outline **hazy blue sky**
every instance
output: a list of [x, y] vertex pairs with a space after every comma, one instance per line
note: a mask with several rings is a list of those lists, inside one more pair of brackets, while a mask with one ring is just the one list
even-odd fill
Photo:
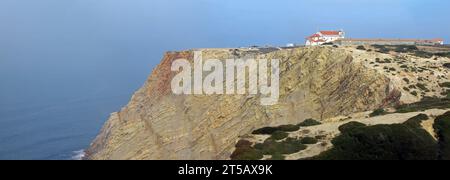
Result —
[[[78, 89], [77, 97], [102, 90], [91, 88], [102, 85], [104, 89], [111, 88], [125, 88], [121, 85], [130, 85], [136, 88], [137, 84], [141, 84], [154, 65], [158, 63], [163, 51], [202, 47], [234, 47], [250, 45], [283, 45], [287, 43], [303, 43], [304, 37], [320, 29], [345, 29], [349, 37], [430, 38], [440, 37], [450, 40], [450, 27], [448, 11], [450, 1], [434, 0], [323, 0], [319, 1], [281, 0], [0, 0], [0, 82], [2, 86], [0, 90], [0, 104], [21, 99], [38, 98], [30, 90], [38, 91], [43, 99], [60, 95], [67, 89]], [[49, 93], [45, 87], [56, 83], [62, 85], [60, 94]], [[81, 82], [66, 82], [81, 79]]]
[[[40, 147], [41, 153], [60, 147], [60, 151], [75, 150], [67, 147], [82, 147], [88, 144], [110, 112], [115, 111], [125, 104], [132, 93], [141, 86], [155, 65], [159, 63], [164, 51], [204, 47], [236, 47], [252, 45], [284, 45], [288, 43], [304, 43], [304, 37], [322, 29], [345, 29], [349, 37], [426, 38], [442, 37], [450, 41], [450, 27], [448, 10], [450, 1], [438, 0], [319, 0], [304, 1], [296, 0], [0, 0], [0, 158], [19, 154], [19, 150], [33, 147], [37, 144], [45, 144], [45, 138], [60, 140], [72, 139], [80, 134], [90, 134], [71, 145], [55, 143]], [[21, 157], [35, 158], [55, 157], [54, 153], [49, 153], [45, 156], [34, 156], [33, 152], [22, 152]], [[23, 138], [29, 140], [28, 144], [17, 144], [13, 149], [12, 142], [23, 142]], [[106, 102], [97, 104], [103, 99], [114, 99], [116, 103]], [[59, 122], [59, 126], [51, 126], [55, 121]], [[60, 132], [61, 127], [71, 127]], [[75, 136], [66, 136], [69, 131]], [[30, 140], [32, 136], [41, 140]]]

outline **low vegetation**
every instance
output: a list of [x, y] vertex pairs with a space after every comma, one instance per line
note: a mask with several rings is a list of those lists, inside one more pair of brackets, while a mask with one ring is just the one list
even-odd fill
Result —
[[[437, 143], [429, 133], [420, 127], [412, 126], [408, 124], [379, 125], [371, 126], [366, 126], [362, 124], [353, 122], [350, 124], [346, 124], [340, 127], [341, 135], [332, 140], [333, 148], [310, 159], [321, 160], [422, 160], [434, 160], [438, 158]], [[420, 117], [416, 119], [423, 119]]]
[[429, 90], [426, 86], [426, 85], [421, 83], [417, 83], [416, 86], [417, 87], [421, 90], [424, 91], [429, 91]]
[[403, 82], [404, 80], [408, 85], [410, 82], [411, 81], [407, 78], [403, 78]]
[[275, 127], [264, 127], [253, 131], [252, 134], [267, 135], [271, 135], [276, 132], [278, 131], [285, 132], [294, 132], [299, 130], [301, 128], [299, 127], [304, 127], [320, 125], [321, 124], [319, 121], [312, 119], [307, 119], [302, 122], [296, 125], [283, 125]]
[[364, 46], [360, 45], [359, 47], [358, 45], [356, 49], [361, 50], [366, 50], [366, 48]]
[[415, 103], [409, 104], [400, 105], [396, 107], [396, 112], [399, 113], [404, 113], [413, 112], [424, 111], [430, 109], [445, 109], [450, 108], [450, 99], [448, 98], [424, 97], [421, 101]]
[[379, 116], [384, 115], [388, 113], [382, 108], [380, 108], [375, 110], [370, 114], [368, 115], [371, 117]]
[[396, 52], [400, 53], [404, 53], [413, 52], [419, 50], [417, 47], [418, 46], [410, 45], [398, 45], [400, 46], [396, 46], [394, 50]]
[[446, 98], [450, 99], [450, 90], [447, 90], [443, 92], [440, 94]]
[[299, 130], [299, 126], [293, 125], [281, 125], [283, 126], [273, 127], [263, 127], [265, 128], [258, 129], [252, 132], [252, 134], [272, 135], [273, 134], [278, 131], [279, 132], [293, 132]]
[[362, 123], [353, 121], [354, 122], [350, 122], [340, 126], [339, 129], [340, 132], [343, 133], [351, 132], [353, 130], [357, 128], [366, 127], [366, 125]]
[[[436, 118], [433, 127], [437, 135], [437, 142], [421, 125], [423, 121], [430, 119], [428, 115], [422, 114], [412, 117], [403, 123], [399, 124], [368, 126], [359, 122], [350, 122], [342, 125], [338, 128], [341, 134], [332, 140], [333, 148], [318, 155], [307, 159], [316, 160], [450, 160], [450, 111]], [[235, 145], [236, 149], [230, 156], [232, 160], [261, 160], [266, 155], [271, 157], [267, 160], [282, 160], [286, 159], [286, 155], [293, 154], [306, 149], [307, 145], [319, 143], [318, 139], [322, 139], [325, 137], [312, 137], [296, 138], [288, 137], [287, 132], [277, 131], [262, 143], [254, 144], [246, 140], [241, 140]]]
[[[286, 127], [284, 126], [277, 127], [268, 127], [258, 130], [264, 133], [264, 134], [270, 132], [271, 136], [264, 141], [263, 143], [259, 143], [252, 146], [252, 143], [246, 140], [241, 140], [235, 145], [236, 149], [235, 150], [230, 157], [233, 160], [257, 160], [262, 159], [265, 155], [269, 155], [272, 157], [268, 160], [284, 160], [286, 155], [296, 153], [306, 149], [308, 144], [317, 144], [318, 142], [317, 138], [311, 137], [307, 137], [299, 139], [290, 137], [287, 132], [277, 130], [272, 132], [274, 128]], [[320, 124], [317, 120], [309, 119], [302, 123], [301, 122], [301, 126], [311, 126]], [[291, 127], [291, 125], [288, 126]]]
[[281, 131], [277, 131], [273, 133], [270, 138], [276, 140], [281, 140], [287, 138], [289, 134], [285, 132]]
[[436, 56], [450, 58], [450, 52], [440, 52], [438, 53], [433, 54]]
[[440, 83], [439, 85], [444, 88], [450, 88], [450, 82], [443, 82], [445, 83]]
[[390, 49], [383, 45], [373, 45], [374, 48], [377, 49], [377, 52], [384, 53], [389, 53], [390, 51]]
[[438, 137], [439, 155], [439, 159], [444, 160], [450, 160], [450, 111], [442, 115], [437, 117], [433, 126]]
[[429, 119], [429, 117], [425, 114], [420, 114], [407, 120], [404, 124], [407, 125], [414, 127], [421, 127], [421, 123], [424, 121]]
[[433, 57], [433, 53], [428, 52], [424, 51], [418, 51], [414, 52], [414, 55], [418, 57], [425, 58], [431, 58]]
[[271, 158], [268, 160], [285, 160], [285, 156], [282, 154], [280, 154], [276, 153], [278, 154], [273, 154]]
[[301, 123], [298, 124], [299, 127], [306, 127], [319, 125], [322, 123], [318, 121], [313, 119], [307, 119]]
[[246, 140], [241, 140], [236, 144], [235, 148], [236, 147], [235, 151], [231, 154], [230, 158], [233, 160], [258, 160], [263, 158], [263, 154], [259, 151], [250, 146], [252, 145], [252, 143]]
[[303, 144], [317, 144], [318, 142], [319, 141], [315, 138], [311, 137], [305, 137], [303, 138], [302, 138], [300, 142]]
[[307, 148], [306, 145], [302, 144], [299, 140], [292, 138], [288, 138], [284, 141], [278, 142], [273, 139], [270, 138], [263, 142], [265, 143], [257, 144], [253, 147], [258, 151], [265, 155], [270, 155], [275, 156], [273, 155], [287, 154], [291, 154], [296, 153]]
[[422, 50], [420, 50], [417, 46], [413, 45], [373, 45], [374, 48], [377, 49], [377, 52], [384, 53], [396, 52], [397, 53], [408, 53], [418, 57], [425, 58], [431, 58], [434, 56], [441, 57], [445, 57], [450, 58], [450, 52], [439, 52], [435, 53]]
[[450, 69], [450, 63], [446, 63], [442, 65], [445, 66], [443, 67]]

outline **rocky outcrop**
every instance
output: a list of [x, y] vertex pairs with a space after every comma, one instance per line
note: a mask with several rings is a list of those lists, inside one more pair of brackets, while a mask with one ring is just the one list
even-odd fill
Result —
[[210, 96], [194, 95], [173, 95], [170, 86], [171, 80], [175, 73], [171, 71], [171, 64], [174, 60], [183, 58], [193, 62], [193, 51], [173, 52], [165, 54], [161, 63], [153, 72], [143, 87], [134, 94], [128, 105], [119, 112], [113, 113], [98, 136], [87, 151], [87, 159], [228, 159], [236, 142], [240, 137], [260, 127], [299, 123], [307, 118], [324, 119], [336, 116], [371, 110], [397, 102], [400, 95], [398, 90], [387, 77], [354, 60], [353, 56], [344, 49], [328, 47], [312, 47], [308, 48], [287, 49], [268, 52], [259, 52], [247, 50], [209, 49], [202, 49], [204, 59], [215, 59], [224, 60], [229, 58], [244, 57], [275, 59], [280, 59], [280, 98], [278, 104], [271, 106], [261, 106], [258, 95], [214, 95]]

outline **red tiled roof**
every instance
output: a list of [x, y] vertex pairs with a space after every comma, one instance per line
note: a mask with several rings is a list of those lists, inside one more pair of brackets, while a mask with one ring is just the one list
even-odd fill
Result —
[[444, 39], [440, 38], [435, 38], [437, 39], [432, 39], [432, 41], [444, 41]]
[[326, 35], [332, 36], [336, 36], [340, 35], [340, 31], [320, 31], [321, 34]]
[[321, 37], [321, 35], [320, 35], [316, 33], [317, 34], [314, 34], [305, 38], [306, 39], [312, 41], [313, 41], [313, 38], [317, 37]]

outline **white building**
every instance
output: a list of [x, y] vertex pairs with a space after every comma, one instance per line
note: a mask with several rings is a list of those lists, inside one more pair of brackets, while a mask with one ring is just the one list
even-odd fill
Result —
[[444, 45], [444, 39], [440, 38], [435, 39], [431, 40], [431, 41], [436, 43], [440, 45]]
[[341, 30], [337, 31], [320, 31], [306, 38], [306, 45], [309, 46], [314, 46], [321, 45], [325, 43], [331, 43], [337, 40], [344, 39], [345, 37], [345, 32]]
[[293, 43], [289, 43], [285, 46], [288, 47], [294, 47], [297, 46]]

